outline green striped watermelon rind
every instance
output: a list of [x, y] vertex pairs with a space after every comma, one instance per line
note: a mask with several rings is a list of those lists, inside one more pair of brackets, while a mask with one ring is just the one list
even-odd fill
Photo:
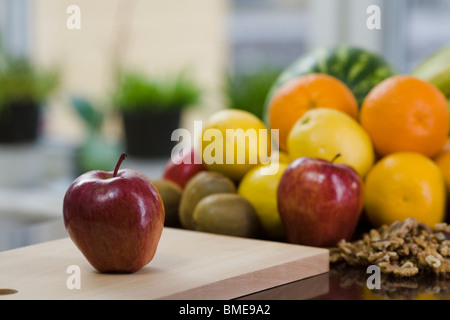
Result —
[[311, 51], [301, 56], [283, 71], [274, 83], [269, 92], [266, 99], [264, 117], [264, 121], [268, 126], [268, 109], [271, 98], [279, 87], [288, 81], [296, 77], [312, 73], [322, 73], [334, 76], [346, 84], [356, 97], [360, 107], [365, 97], [373, 87], [385, 79], [398, 74], [397, 70], [382, 57], [377, 54], [364, 49], [359, 48], [346, 45], [340, 45], [331, 47], [321, 47]]

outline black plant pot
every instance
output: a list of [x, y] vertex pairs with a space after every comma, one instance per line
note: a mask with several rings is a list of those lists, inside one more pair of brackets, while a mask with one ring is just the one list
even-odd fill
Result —
[[12, 102], [7, 105], [0, 108], [0, 143], [23, 143], [32, 142], [36, 140], [38, 136], [40, 112], [40, 105], [32, 101], [15, 101], [17, 102]]
[[161, 112], [154, 110], [150, 110], [128, 111], [123, 113], [123, 119], [125, 134], [125, 141], [128, 155], [142, 158], [147, 158], [166, 157], [170, 156], [171, 151], [176, 142], [171, 140], [172, 132], [179, 127], [180, 122], [181, 110], [175, 108], [167, 111]]

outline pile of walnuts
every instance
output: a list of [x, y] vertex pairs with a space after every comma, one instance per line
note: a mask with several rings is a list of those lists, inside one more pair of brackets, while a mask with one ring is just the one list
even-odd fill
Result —
[[445, 223], [436, 224], [433, 228], [412, 218], [408, 218], [403, 222], [398, 221], [388, 226], [384, 225], [376, 229], [372, 229], [363, 235], [362, 239], [352, 242], [341, 240], [336, 247], [330, 249], [330, 262], [333, 263], [344, 261], [353, 266], [363, 266], [376, 265], [380, 267], [381, 272], [402, 277], [410, 277], [422, 273], [430, 272], [441, 275], [446, 275], [450, 274], [450, 226]]

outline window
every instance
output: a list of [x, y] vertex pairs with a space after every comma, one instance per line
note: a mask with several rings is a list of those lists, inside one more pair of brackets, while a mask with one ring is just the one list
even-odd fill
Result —
[[407, 20], [405, 22], [406, 37], [405, 49], [406, 53], [405, 60], [405, 70], [411, 70], [419, 61], [440, 48], [450, 45], [450, 0], [412, 0], [408, 2]]
[[252, 69], [262, 64], [271, 64], [284, 67], [297, 58], [299, 54], [308, 48], [307, 37], [309, 22], [309, 1], [267, 0], [262, 1], [246, 0], [233, 0], [228, 23], [231, 52], [230, 59], [234, 70], [238, 72], [244, 72]]
[[0, 0], [0, 38], [3, 44], [9, 51], [19, 55], [25, 55], [29, 54], [31, 41], [30, 36], [30, 19], [31, 15], [29, 10], [30, 6], [29, 0]]
[[[348, 43], [380, 53], [403, 73], [409, 72], [419, 61], [429, 54], [450, 42], [450, 0], [322, 0], [284, 1], [268, 0], [263, 1], [241, 0], [234, 0], [229, 23], [231, 51], [232, 55], [231, 60], [235, 70], [245, 70], [262, 61], [267, 61], [285, 66], [307, 50], [318, 46]], [[381, 30], [369, 30], [366, 25], [368, 15], [367, 8], [371, 5], [378, 5], [381, 10]]]

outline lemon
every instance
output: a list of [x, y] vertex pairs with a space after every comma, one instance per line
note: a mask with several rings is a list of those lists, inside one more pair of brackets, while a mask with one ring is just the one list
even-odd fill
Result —
[[268, 238], [275, 239], [281, 239], [284, 235], [284, 228], [278, 211], [277, 202], [277, 191], [279, 182], [288, 164], [279, 162], [278, 171], [274, 174], [266, 174], [268, 165], [261, 165], [254, 168], [247, 172], [240, 183], [238, 189], [238, 194], [248, 200], [254, 208], [256, 213], [258, 216], [265, 234]]
[[396, 221], [403, 221], [407, 218], [414, 218], [431, 226], [437, 223], [442, 222], [445, 216], [446, 189], [442, 173], [436, 164], [429, 158], [419, 153], [407, 152], [398, 152], [386, 156], [376, 163], [367, 175], [365, 183], [365, 211], [368, 219], [375, 227], [384, 224], [390, 224]]
[[331, 161], [338, 154], [342, 155], [335, 160], [336, 163], [343, 163], [352, 167], [359, 173], [361, 177], [364, 177], [373, 165], [375, 157], [372, 142], [369, 136], [356, 120], [341, 111], [327, 108], [317, 108], [308, 111], [295, 123], [288, 136], [287, 144], [289, 156], [293, 159], [301, 157], [316, 157]]
[[280, 163], [284, 163], [288, 164], [292, 161], [291, 160], [289, 156], [286, 152], [279, 150], [276, 146], [272, 146], [271, 151], [271, 159], [275, 160], [274, 161], [278, 160]]
[[271, 134], [263, 122], [257, 117], [249, 112], [235, 109], [225, 109], [217, 112], [208, 118], [202, 129], [202, 147], [203, 163], [206, 168], [226, 175], [235, 181], [239, 181], [245, 174], [249, 170], [259, 164], [269, 162], [271, 146]]

